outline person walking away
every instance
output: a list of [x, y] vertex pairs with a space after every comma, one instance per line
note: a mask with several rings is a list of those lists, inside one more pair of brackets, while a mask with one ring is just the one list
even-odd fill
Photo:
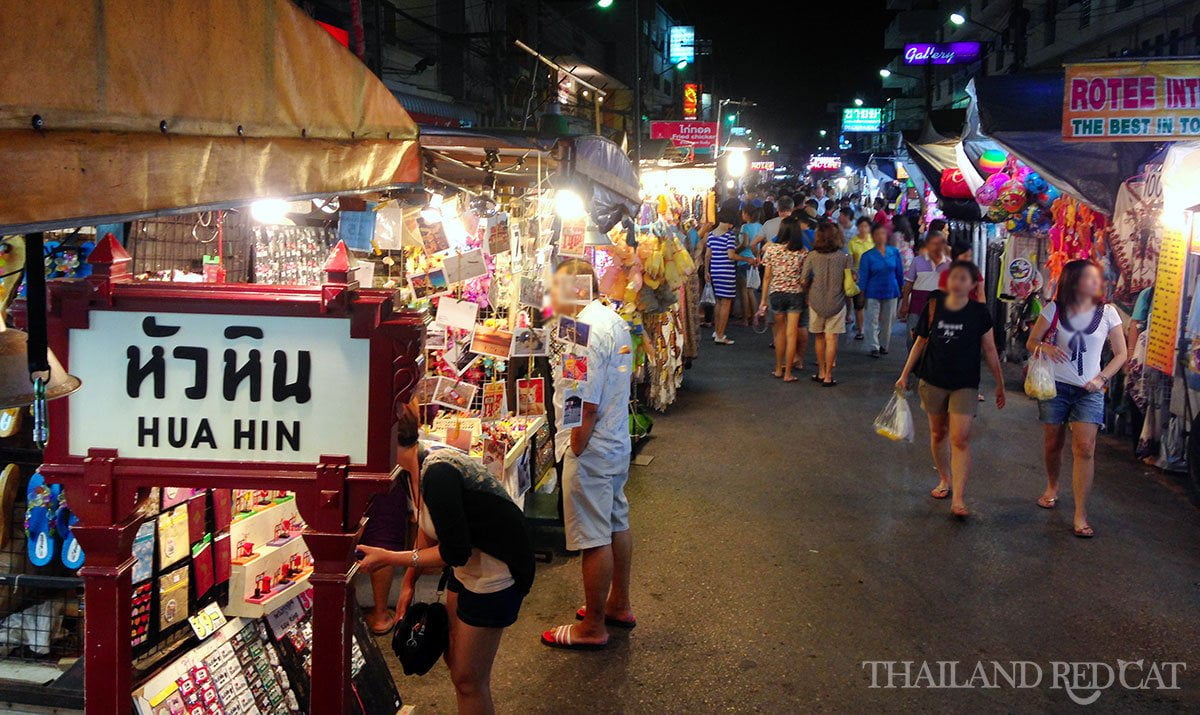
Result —
[[[855, 232], [849, 237], [847, 245], [851, 258], [854, 275], [857, 281], [861, 257], [874, 246], [871, 231], [871, 223], [867, 218], [858, 219]], [[862, 292], [850, 299], [848, 304], [854, 309], [856, 331], [855, 340], [864, 340], [864, 310], [866, 303], [866, 297]]]
[[858, 267], [858, 282], [866, 303], [866, 337], [869, 354], [875, 358], [888, 354], [893, 325], [904, 276], [902, 261], [899, 251], [888, 244], [888, 230], [886, 226], [878, 225], [871, 227], [872, 249], [860, 254]]
[[845, 272], [850, 266], [850, 256], [842, 251], [840, 231], [833, 225], [825, 221], [817, 228], [814, 249], [807, 257], [802, 272], [802, 286], [808, 297], [809, 309], [809, 330], [815, 337], [818, 371], [811, 379], [827, 387], [833, 387], [838, 384], [833, 375], [839, 336], [845, 332], [846, 298], [844, 288]]
[[[562, 460], [562, 505], [567, 549], [581, 552], [585, 603], [575, 614], [580, 623], [560, 626], [543, 632], [540, 640], [547, 646], [572, 649], [593, 649], [605, 647], [609, 640], [608, 626], [630, 628], [637, 624], [630, 604], [630, 581], [633, 541], [629, 520], [629, 505], [624, 492], [632, 451], [627, 417], [631, 389], [632, 343], [627, 323], [614, 311], [595, 299], [584, 308], [568, 301], [569, 278], [587, 275], [593, 282], [593, 295], [599, 295], [592, 266], [586, 261], [574, 258], [561, 264], [555, 274], [551, 299], [556, 315], [570, 317], [590, 326], [587, 346], [570, 346], [587, 356], [587, 380], [556, 379], [554, 397], [556, 424], [555, 445], [557, 457]], [[563, 406], [570, 399], [582, 400], [582, 419], [568, 423]]]
[[[1073, 529], [1075, 536], [1091, 539], [1095, 533], [1088, 520], [1087, 503], [1094, 477], [1095, 442], [1099, 427], [1104, 423], [1104, 391], [1110, 380], [1121, 368], [1127, 357], [1127, 347], [1120, 317], [1115, 308], [1103, 300], [1103, 280], [1101, 268], [1092, 261], [1076, 260], [1064, 265], [1055, 300], [1043, 307], [1026, 344], [1031, 353], [1041, 353], [1053, 359], [1056, 395], [1053, 399], [1039, 401], [1039, 416], [1043, 426], [1044, 452], [1047, 486], [1036, 502], [1041, 508], [1052, 509], [1057, 506], [1062, 453], [1069, 425], [1073, 460], [1072, 483], [1075, 503]], [[1107, 365], [1101, 366], [1101, 356], [1107, 340], [1113, 355]]]
[[970, 294], [982, 280], [980, 270], [972, 263], [959, 261], [949, 267], [948, 292], [930, 301], [922, 311], [916, 327], [917, 337], [896, 385], [898, 392], [907, 390], [909, 376], [916, 370], [920, 379], [918, 390], [922, 407], [929, 418], [931, 450], [940, 481], [930, 494], [935, 500], [952, 496], [951, 513], [960, 519], [969, 516], [964, 494], [971, 464], [970, 445], [972, 422], [977, 411], [981, 355], [985, 359], [996, 383], [995, 401], [998, 409], [1003, 409], [1006, 402], [1003, 377], [993, 335], [993, 322], [985, 304], [970, 300]]
[[794, 208], [794, 203], [791, 196], [780, 196], [776, 205], [778, 213], [776, 217], [765, 220], [758, 237], [759, 252], [761, 255], [761, 247], [768, 242], [776, 242], [783, 222], [792, 215]]
[[737, 199], [731, 199], [724, 202], [718, 212], [718, 224], [708, 236], [706, 265], [707, 279], [711, 283], [716, 301], [714, 316], [714, 343], [721, 345], [732, 345], [734, 341], [727, 338], [726, 333], [733, 301], [736, 296], [736, 265], [743, 260], [737, 252], [737, 235], [733, 229], [733, 225], [738, 217]]
[[758, 255], [755, 250], [757, 239], [762, 227], [761, 219], [762, 213], [761, 209], [748, 204], [741, 209], [742, 224], [738, 231], [737, 252], [742, 261], [737, 264], [737, 289], [742, 308], [742, 323], [750, 326], [758, 302], [754, 297], [755, 283], [762, 284], [758, 276], [751, 277], [750, 273], [758, 271]]
[[901, 297], [900, 318], [906, 320], [910, 346], [913, 341], [915, 326], [932, 292], [937, 289], [941, 273], [948, 269], [951, 261], [946, 252], [947, 245], [945, 235], [939, 232], [932, 232], [927, 237], [924, 249], [921, 254], [916, 256], [907, 271]]
[[[455, 689], [459, 714], [489, 715], [495, 712], [490, 686], [492, 666], [505, 628], [516, 622], [520, 608], [532, 584], [535, 570], [533, 548], [525, 518], [504, 487], [477, 461], [455, 448], [429, 449], [418, 444], [419, 424], [415, 403], [403, 406], [397, 420], [398, 464], [411, 475], [420, 475], [417, 542], [412, 550], [392, 550], [360, 543], [360, 568], [372, 574], [404, 566], [406, 570], [396, 611], [401, 620], [412, 601], [418, 575], [424, 570], [439, 570], [452, 566], [447, 586], [446, 603], [449, 620], [449, 645], [444, 656]], [[407, 513], [391, 515], [398, 520], [406, 520]]]
[[798, 380], [791, 373], [798, 354], [800, 361], [798, 369], [803, 370], [803, 357], [807, 347], [807, 305], [800, 278], [805, 258], [808, 253], [803, 244], [803, 233], [797, 220], [785, 221], [779, 236], [782, 242], [766, 244], [762, 258], [765, 269], [759, 315], [765, 315], [768, 304], [774, 313], [773, 331], [775, 354], [774, 377], [790, 383]]

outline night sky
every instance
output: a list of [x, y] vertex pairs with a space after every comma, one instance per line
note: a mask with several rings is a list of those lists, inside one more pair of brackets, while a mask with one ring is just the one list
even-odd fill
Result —
[[896, 53], [883, 49], [883, 33], [891, 18], [883, 0], [773, 0], [741, 0], [737, 2], [697, 2], [693, 0], [672, 0], [664, 4], [680, 23], [696, 25], [698, 38], [712, 38], [718, 93], [723, 97], [743, 95], [759, 104], [752, 115], [743, 115], [743, 124], [750, 126], [767, 141], [787, 150], [812, 150], [820, 141], [817, 130], [827, 128], [833, 141], [841, 116], [826, 112], [829, 102], [846, 107], [858, 95], [870, 106], [882, 106], [881, 84], [878, 72]]

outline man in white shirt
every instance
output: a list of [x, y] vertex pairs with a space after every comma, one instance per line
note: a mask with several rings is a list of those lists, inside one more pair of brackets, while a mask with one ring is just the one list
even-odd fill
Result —
[[764, 222], [759, 235], [761, 242], [774, 242], [777, 237], [781, 227], [782, 221], [792, 214], [794, 210], [794, 200], [789, 196], [784, 195], [779, 197], [776, 206], [778, 216]]
[[[576, 330], [576, 342], [564, 346], [555, 373], [556, 456], [562, 460], [563, 510], [567, 549], [581, 551], [586, 605], [575, 614], [580, 623], [562, 626], [543, 632], [542, 643], [555, 648], [592, 649], [606, 646], [609, 638], [607, 626], [631, 628], [636, 622], [630, 606], [629, 590], [632, 543], [629, 521], [629, 506], [624, 494], [631, 454], [628, 413], [631, 386], [632, 343], [627, 323], [614, 311], [596, 299], [585, 305], [569, 302], [570, 289], [579, 279], [592, 281], [592, 295], [600, 295], [593, 268], [587, 261], [572, 258], [557, 267], [550, 296], [558, 318], [574, 319], [588, 328]], [[573, 368], [565, 380], [563, 367], [569, 360]], [[581, 367], [579, 358], [586, 358], [586, 367]]]

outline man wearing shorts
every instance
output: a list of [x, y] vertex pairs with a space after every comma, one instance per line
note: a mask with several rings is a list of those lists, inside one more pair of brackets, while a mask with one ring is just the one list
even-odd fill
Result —
[[[635, 622], [630, 605], [629, 585], [633, 541], [629, 525], [629, 507], [623, 490], [629, 473], [631, 450], [628, 422], [632, 359], [632, 345], [627, 323], [614, 311], [596, 299], [585, 305], [569, 303], [566, 285], [576, 285], [580, 278], [593, 281], [593, 295], [599, 294], [591, 264], [573, 258], [560, 265], [554, 276], [551, 298], [556, 315], [570, 317], [588, 326], [579, 341], [588, 343], [563, 345], [561, 352], [586, 357], [586, 379], [564, 380], [559, 369], [555, 375], [556, 456], [562, 461], [563, 510], [567, 549], [581, 551], [586, 605], [575, 613], [579, 623], [560, 626], [542, 633], [542, 643], [552, 647], [579, 649], [602, 648], [609, 642], [608, 626], [631, 628]], [[582, 415], [574, 406], [582, 403]]]

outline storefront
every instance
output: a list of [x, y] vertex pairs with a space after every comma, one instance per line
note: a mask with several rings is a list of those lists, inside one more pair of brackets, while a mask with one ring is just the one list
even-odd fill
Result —
[[[0, 614], [10, 638], [0, 665], [4, 701], [83, 708], [93, 713], [138, 712], [376, 712], [401, 705], [389, 672], [349, 602], [355, 535], [370, 497], [391, 485], [393, 457], [388, 447], [394, 403], [416, 389], [423, 323], [388, 291], [360, 286], [353, 258], [342, 243], [325, 242], [300, 282], [282, 270], [305, 248], [290, 244], [287, 256], [238, 255], [225, 250], [225, 226], [269, 226], [246, 218], [255, 199], [264, 212], [289, 201], [328, 208], [332, 198], [402, 191], [421, 180], [416, 127], [384, 86], [327, 33], [291, 3], [186, 2], [153, 12], [143, 3], [107, 2], [11, 11], [8, 19], [23, 32], [0, 50], [6, 67], [21, 68], [21, 78], [0, 88], [0, 149], [8, 176], [0, 213], [6, 263], [25, 266], [27, 295], [9, 317], [29, 334], [6, 329], [8, 384], [5, 419], [5, 574], [0, 575]], [[187, 274], [197, 282], [135, 281], [131, 254], [174, 216], [207, 260], [168, 271], [146, 270], [159, 280]], [[273, 266], [277, 285], [235, 283], [234, 258], [250, 274]], [[255, 238], [264, 249], [291, 239], [259, 231]], [[49, 377], [29, 387], [29, 372]]]

